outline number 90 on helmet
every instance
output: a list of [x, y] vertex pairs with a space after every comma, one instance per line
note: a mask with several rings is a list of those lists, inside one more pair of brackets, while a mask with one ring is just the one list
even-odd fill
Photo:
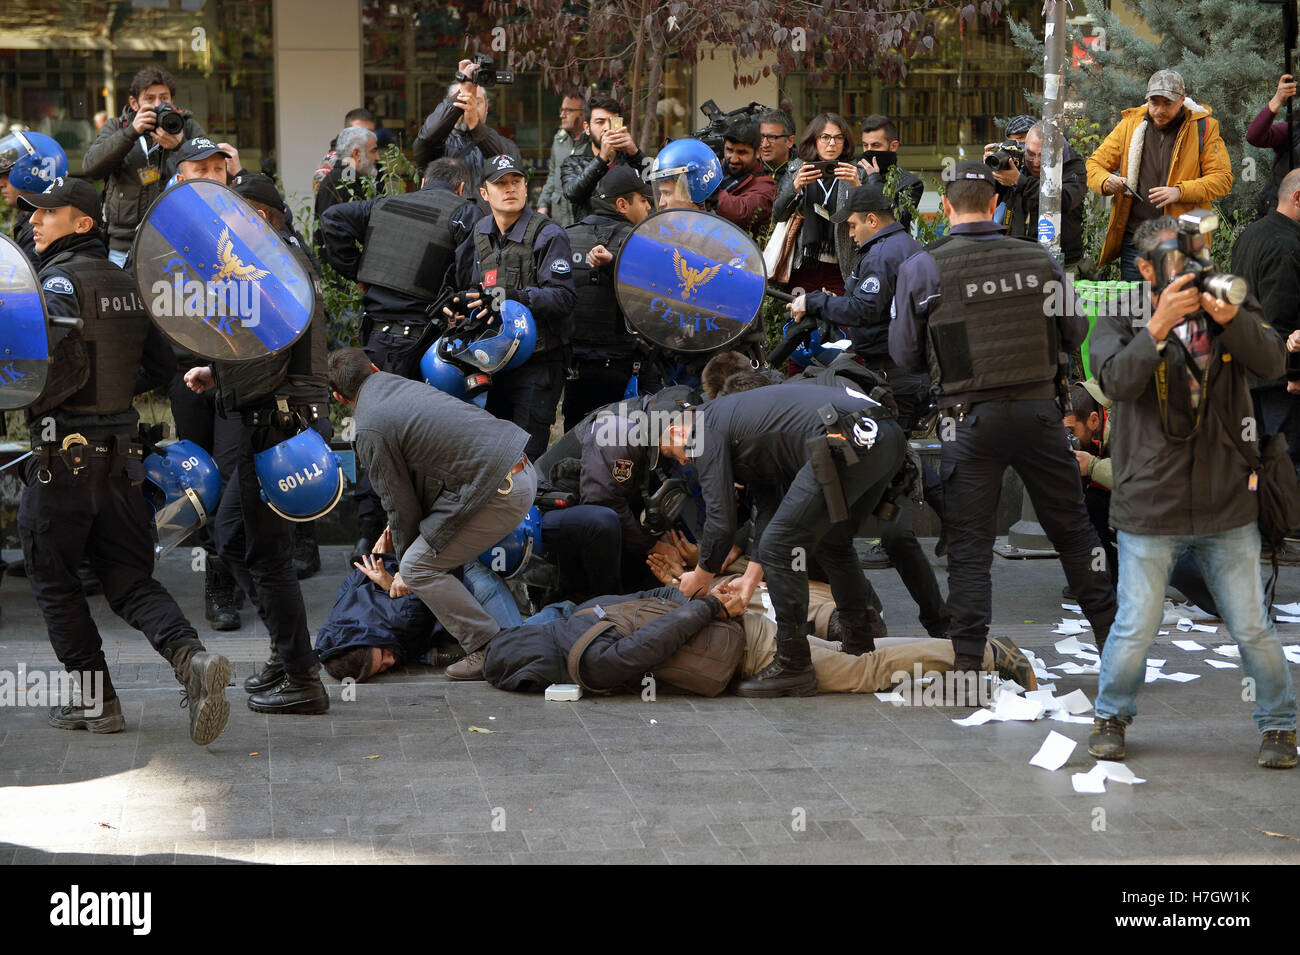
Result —
[[658, 154], [645, 180], [654, 184], [654, 193], [657, 208], [680, 208], [689, 205], [701, 205], [717, 190], [723, 179], [722, 165], [713, 150], [699, 139], [684, 138], [669, 142]]
[[260, 498], [278, 515], [290, 521], [303, 522], [315, 520], [327, 514], [340, 500], [344, 487], [344, 476], [338, 456], [332, 452], [324, 438], [317, 431], [307, 428], [290, 438], [254, 456], [254, 467], [261, 489]]
[[222, 484], [219, 472], [211, 456], [202, 447], [188, 440], [178, 440], [145, 457], [143, 462], [147, 481], [143, 491], [155, 509], [154, 524], [157, 543], [156, 556], [160, 559], [212, 518], [220, 501]]
[[511, 578], [524, 568], [533, 554], [542, 555], [544, 551], [542, 538], [540, 509], [533, 505], [519, 525], [495, 545], [479, 555], [478, 559], [484, 566], [505, 578]]

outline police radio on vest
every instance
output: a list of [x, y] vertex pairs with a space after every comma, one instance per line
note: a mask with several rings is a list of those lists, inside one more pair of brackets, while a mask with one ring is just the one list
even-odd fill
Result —
[[977, 295], [991, 296], [1029, 289], [1037, 289], [1039, 285], [1039, 277], [1035, 274], [1014, 272], [998, 279], [989, 279], [982, 282], [968, 282], [965, 286], [965, 297], [969, 299]]
[[295, 472], [283, 478], [279, 479], [277, 483], [281, 491], [290, 491], [306, 483], [315, 478], [323, 476], [324, 473], [319, 464], [312, 464], [310, 468]]

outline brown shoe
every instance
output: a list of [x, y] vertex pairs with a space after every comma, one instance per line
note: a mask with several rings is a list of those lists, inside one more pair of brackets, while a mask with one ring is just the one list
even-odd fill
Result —
[[482, 680], [484, 671], [485, 649], [480, 649], [467, 655], [462, 659], [448, 666], [445, 671], [446, 675], [457, 680]]

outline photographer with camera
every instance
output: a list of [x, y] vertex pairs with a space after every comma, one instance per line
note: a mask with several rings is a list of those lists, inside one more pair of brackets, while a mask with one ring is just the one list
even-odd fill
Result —
[[[1232, 250], [1232, 269], [1249, 283], [1273, 329], [1286, 339], [1300, 327], [1300, 168], [1283, 177], [1278, 191], [1276, 207], [1242, 231]], [[1284, 378], [1258, 383], [1251, 391], [1261, 434], [1281, 434], [1286, 438], [1293, 463], [1300, 465], [1300, 355], [1289, 354]]]
[[1118, 535], [1120, 604], [1102, 656], [1096, 711], [1088, 752], [1102, 760], [1125, 757], [1125, 727], [1137, 716], [1136, 697], [1144, 682], [1147, 652], [1161, 623], [1164, 592], [1173, 563], [1189, 549], [1196, 557], [1255, 690], [1254, 718], [1262, 735], [1258, 764], [1274, 769], [1296, 766], [1296, 699], [1291, 675], [1267, 608], [1259, 568], [1260, 473], [1247, 463], [1247, 454], [1257, 454], [1254, 428], [1243, 431], [1255, 418], [1249, 390], [1251, 378], [1270, 381], [1284, 374], [1286, 360], [1282, 343], [1253, 298], [1242, 296], [1243, 288], [1197, 266], [1208, 258], [1204, 240], [1217, 224], [1214, 214], [1199, 210], [1174, 220], [1168, 216], [1146, 222], [1134, 235], [1138, 266], [1154, 310], [1144, 325], [1124, 316], [1104, 316], [1093, 331], [1091, 358], [1103, 390], [1116, 404], [1113, 445], [1115, 478], [1109, 518]]
[[176, 92], [175, 80], [168, 71], [149, 66], [139, 71], [133, 79], [128, 92], [128, 106], [121, 116], [107, 121], [85, 153], [82, 174], [86, 179], [102, 179], [106, 181], [103, 197], [103, 209], [109, 240], [109, 257], [118, 266], [124, 265], [140, 221], [176, 171], [178, 149], [186, 140], [207, 134], [189, 112], [177, 109], [173, 102]]
[[[1008, 140], [999, 144], [990, 144], [985, 147], [984, 160], [994, 171], [1000, 201], [1006, 204], [1006, 212], [1003, 221], [1012, 237], [1038, 242], [1038, 233], [1043, 125], [1026, 116], [1017, 116], [1007, 123]], [[1061, 248], [1066, 272], [1073, 274], [1083, 256], [1083, 202], [1087, 189], [1085, 162], [1065, 142], [1063, 156], [1061, 204]], [[1022, 134], [1018, 133], [1026, 119], [1033, 124]]]
[[591, 214], [591, 198], [602, 178], [617, 166], [627, 165], [639, 174], [647, 164], [645, 156], [636, 145], [629, 130], [623, 125], [622, 108], [618, 101], [610, 97], [594, 96], [586, 104], [586, 119], [583, 125], [584, 139], [561, 165], [561, 189], [570, 204], [574, 220], [579, 222]]
[[758, 154], [760, 143], [759, 126], [750, 120], [741, 118], [729, 123], [724, 133], [724, 171], [726, 176], [716, 194], [716, 213], [757, 236], [768, 226], [776, 193], [775, 179], [764, 172]]
[[424, 169], [434, 160], [446, 156], [462, 160], [471, 171], [466, 190], [471, 195], [477, 194], [486, 161], [494, 156], [504, 154], [522, 162], [522, 156], [516, 144], [486, 124], [490, 101], [487, 90], [497, 85], [514, 84], [513, 72], [496, 70], [492, 57], [480, 54], [472, 60], [461, 60], [454, 81], [449, 88], [448, 96], [426, 119], [413, 144], [413, 157], [417, 168]]
[[[864, 119], [861, 125], [861, 137], [863, 154], [858, 164], [864, 175], [863, 183], [885, 186], [891, 166], [897, 166], [897, 155], [900, 145], [897, 127], [887, 116], [874, 114]], [[889, 192], [893, 206], [893, 214], [905, 231], [910, 231], [914, 213], [918, 211], [924, 192], [924, 183], [918, 176], [898, 166], [895, 189]], [[904, 194], [908, 197], [908, 203], [900, 207], [897, 197]]]
[[991, 617], [991, 575], [996, 511], [1007, 466], [1020, 475], [1042, 526], [1058, 552], [1071, 587], [1090, 622], [1099, 647], [1103, 645], [1115, 612], [1115, 595], [1108, 576], [1095, 562], [1101, 545], [1085, 511], [1078, 467], [1067, 442], [1058, 397], [1062, 376], [1060, 352], [1077, 347], [1088, 334], [1088, 320], [1076, 299], [1067, 308], [1053, 302], [1068, 285], [1059, 263], [1042, 247], [1005, 236], [992, 217], [998, 201], [992, 170], [983, 161], [958, 162], [942, 203], [952, 227], [949, 234], [903, 263], [898, 273], [889, 339], [891, 358], [906, 369], [928, 371], [939, 391], [944, 528], [948, 538], [950, 635], [956, 651], [955, 671], [979, 671]]
[[1145, 106], [1124, 110], [1121, 121], [1086, 162], [1089, 189], [1101, 195], [1114, 196], [1106, 237], [1097, 264], [1100, 268], [1119, 256], [1123, 281], [1140, 281], [1134, 235], [1142, 223], [1163, 215], [1177, 216], [1197, 207], [1207, 207], [1230, 191], [1233, 181], [1230, 158], [1210, 109], [1186, 97], [1184, 79], [1173, 69], [1155, 71], [1148, 81]]

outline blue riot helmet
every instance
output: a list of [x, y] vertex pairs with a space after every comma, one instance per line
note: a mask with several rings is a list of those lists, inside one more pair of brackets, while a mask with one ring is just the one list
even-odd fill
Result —
[[254, 468], [261, 487], [261, 498], [276, 514], [291, 521], [302, 522], [315, 520], [327, 514], [340, 500], [344, 487], [344, 475], [338, 456], [332, 452], [324, 438], [315, 430], [305, 428], [292, 437], [254, 456]]
[[[821, 329], [814, 329], [804, 343], [790, 354], [790, 361], [805, 368], [812, 364], [814, 360], [823, 365], [827, 365], [837, 357], [851, 349], [852, 343], [848, 338], [842, 338], [824, 343]], [[783, 326], [782, 335], [787, 335], [795, 322], [792, 321]]]
[[441, 338], [426, 351], [419, 364], [421, 378], [429, 385], [449, 395], [474, 404], [482, 409], [486, 404], [486, 383], [471, 395], [467, 383], [467, 378], [474, 377], [476, 384], [483, 373], [475, 373], [471, 376], [466, 370], [441, 357], [438, 353]]
[[537, 506], [532, 506], [519, 525], [495, 545], [479, 555], [478, 560], [489, 569], [506, 578], [511, 578], [526, 566], [531, 556], [544, 554], [541, 526], [541, 514]]
[[56, 140], [44, 134], [27, 131], [14, 131], [0, 139], [0, 174], [8, 173], [11, 186], [22, 192], [41, 193], [59, 177], [66, 177], [70, 171], [66, 153]]
[[[723, 179], [722, 165], [713, 150], [699, 139], [684, 138], [669, 142], [656, 156], [646, 180], [654, 184], [656, 208], [680, 208], [688, 204], [701, 205], [716, 191]], [[674, 183], [675, 189], [669, 189], [661, 183]]]
[[145, 494], [155, 509], [154, 524], [157, 541], [157, 556], [162, 557], [213, 517], [221, 497], [221, 477], [212, 457], [202, 447], [188, 440], [177, 440], [144, 458], [146, 478]]
[[467, 322], [457, 326], [441, 339], [439, 355], [452, 363], [490, 375], [520, 366], [532, 356], [537, 340], [536, 325], [529, 308], [516, 301], [503, 300], [498, 315], [488, 309], [479, 309]]

